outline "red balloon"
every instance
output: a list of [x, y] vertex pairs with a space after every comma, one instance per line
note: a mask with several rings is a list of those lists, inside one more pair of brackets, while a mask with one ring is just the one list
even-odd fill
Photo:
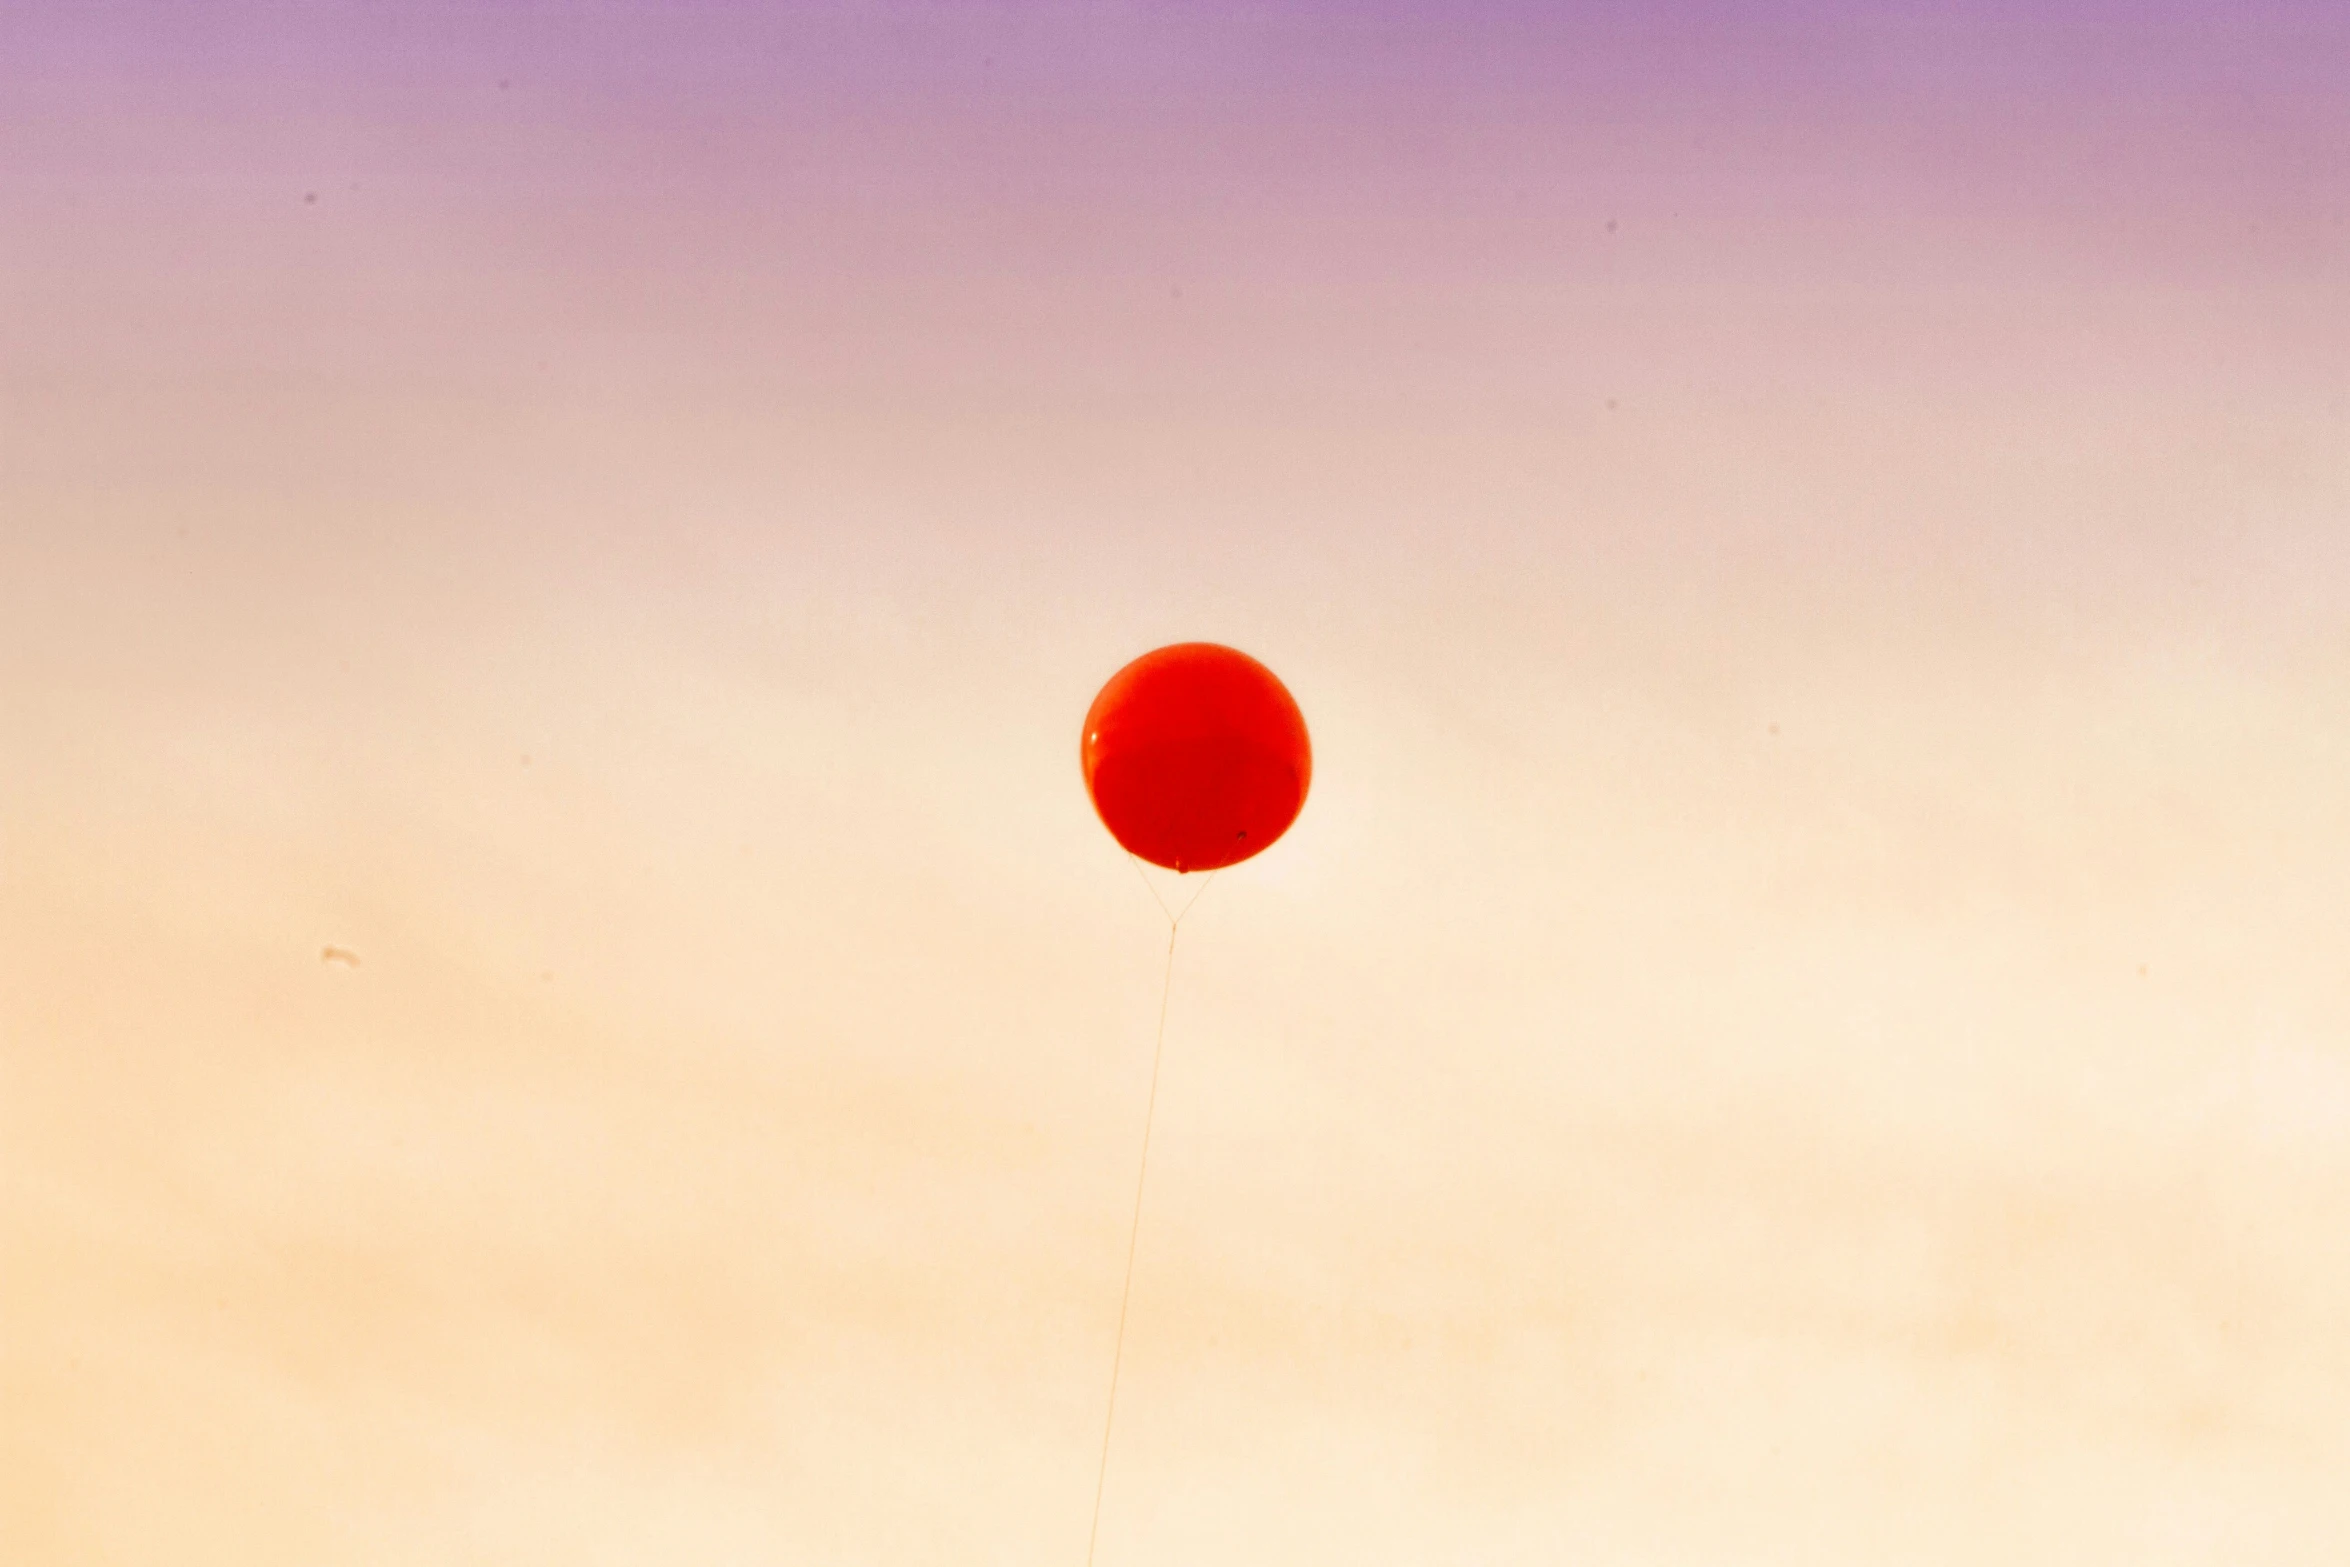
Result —
[[1080, 749], [1084, 778], [1098, 815], [1119, 844], [1144, 860], [1180, 872], [1213, 870], [1248, 859], [1268, 847], [1288, 829], [1302, 808], [1311, 778], [1311, 749], [1303, 716], [1287, 689], [1264, 665], [1228, 646], [1185, 642], [1143, 655], [1115, 674], [1096, 697], [1086, 717]]

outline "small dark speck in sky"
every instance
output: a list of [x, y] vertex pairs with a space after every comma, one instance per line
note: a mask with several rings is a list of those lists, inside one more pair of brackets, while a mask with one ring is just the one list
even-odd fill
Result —
[[1774, 736], [1778, 735], [1780, 731], [1780, 727], [1776, 722], [1768, 724], [1768, 732]]
[[1608, 410], [1613, 411], [1617, 409], [1619, 405], [1617, 399], [1611, 397], [1606, 400], [1605, 405]]
[[315, 205], [318, 199], [318, 194], [314, 191], [305, 193], [303, 200], [306, 205]]
[[509, 78], [499, 78], [497, 85], [499, 90], [504, 91], [509, 90], [511, 84]]
[[1605, 228], [1606, 232], [1612, 234], [1616, 233], [1618, 229], [1618, 220], [1611, 218], [1606, 221]]
[[360, 966], [360, 959], [353, 951], [329, 944], [321, 949], [321, 963], [339, 963], [354, 969]]

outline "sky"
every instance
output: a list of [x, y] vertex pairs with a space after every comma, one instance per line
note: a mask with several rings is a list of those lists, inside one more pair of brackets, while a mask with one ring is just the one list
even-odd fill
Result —
[[2350, 858], [2350, 10], [2318, 3], [1091, 4], [0, 4], [0, 1559], [31, 1564], [1015, 1564], [1083, 1561], [1165, 945], [1163, 918], [1086, 803], [1076, 739], [1099, 684], [1158, 644], [1226, 641], [1279, 671], [1314, 731], [1314, 792], [1287, 838], [1216, 881], [1181, 930], [1098, 1559], [1101, 1564], [2338, 1563], [2350, 1542], [2350, 1002], [2339, 902]]

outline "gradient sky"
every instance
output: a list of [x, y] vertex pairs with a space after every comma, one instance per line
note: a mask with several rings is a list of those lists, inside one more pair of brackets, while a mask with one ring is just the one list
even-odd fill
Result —
[[1315, 794], [1287, 839], [1219, 881], [1183, 928], [1101, 1564], [2330, 1563], [2350, 1556], [2350, 727], [2350, 10], [2337, 4], [1071, 5], [0, 5], [0, 1559], [36, 1565], [1081, 1562], [1164, 934], [1084, 800], [1076, 726], [1103, 678], [1164, 641], [1225, 640], [1280, 670], [1316, 732]]

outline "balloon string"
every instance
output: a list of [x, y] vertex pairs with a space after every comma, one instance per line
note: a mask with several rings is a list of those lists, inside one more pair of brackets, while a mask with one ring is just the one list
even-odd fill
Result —
[[1179, 925], [1182, 918], [1187, 915], [1212, 884], [1222, 867], [1208, 872], [1197, 889], [1179, 912], [1171, 909], [1143, 868], [1144, 863], [1140, 856], [1129, 852], [1129, 859], [1145, 889], [1172, 925]]
[[1172, 923], [1179, 926], [1181, 921], [1208, 891], [1220, 870], [1209, 871], [1199, 888], [1184, 905], [1181, 911], [1172, 916]]
[[1146, 891], [1161, 910], [1162, 914], [1173, 923], [1178, 917], [1170, 909], [1143, 867], [1144, 863], [1139, 856], [1129, 852], [1129, 860]]
[[1086, 1561], [1088, 1567], [1094, 1564], [1123, 1356], [1150, 1149], [1161, 1068], [1176, 943], [1181, 922], [1211, 885], [1216, 873], [1212, 872], [1179, 912], [1171, 912], [1145, 875], [1144, 883], [1169, 919], [1169, 940], [1166, 951], [1142, 1146], [1131, 1218], [1103, 1437], [1097, 1467], [1097, 1479]]

